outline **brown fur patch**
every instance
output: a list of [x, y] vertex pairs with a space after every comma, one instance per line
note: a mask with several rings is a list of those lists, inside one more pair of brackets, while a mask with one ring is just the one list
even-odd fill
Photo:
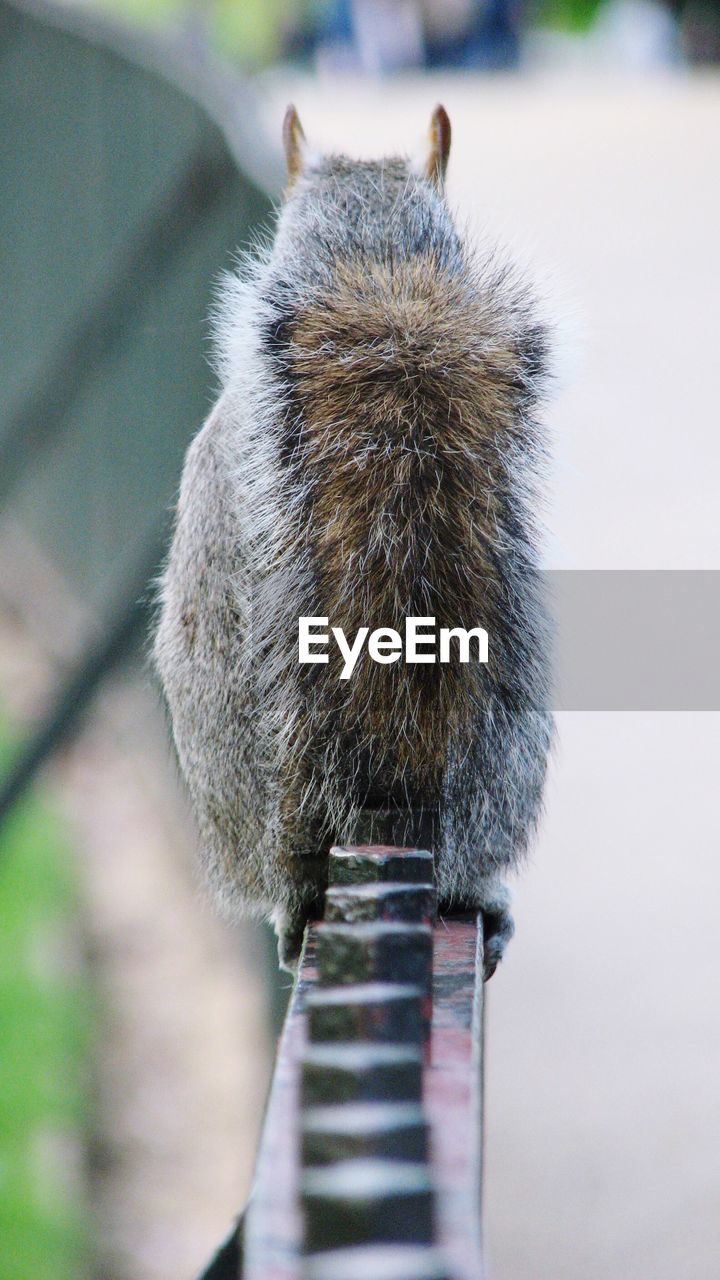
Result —
[[[335, 290], [299, 315], [291, 335], [290, 353], [295, 398], [301, 421], [292, 465], [307, 488], [307, 539], [317, 585], [315, 608], [352, 639], [360, 626], [403, 628], [406, 615], [433, 615], [440, 626], [486, 627], [492, 640], [503, 586], [497, 575], [497, 550], [508, 441], [519, 429], [515, 383], [519, 355], [510, 341], [498, 340], [496, 318], [463, 278], [442, 271], [430, 255], [392, 266], [354, 263], [337, 266]], [[307, 668], [308, 724], [318, 725], [311, 707], [313, 685], [323, 681], [323, 706], [333, 711], [332, 733], [368, 744], [368, 775], [376, 787], [393, 792], [410, 778], [426, 797], [440, 792], [448, 745], [470, 724], [482, 670], [463, 665], [377, 665], [364, 655], [349, 682], [338, 681], [340, 664], [331, 647], [330, 666]], [[300, 725], [297, 742], [303, 752], [311, 749]]]

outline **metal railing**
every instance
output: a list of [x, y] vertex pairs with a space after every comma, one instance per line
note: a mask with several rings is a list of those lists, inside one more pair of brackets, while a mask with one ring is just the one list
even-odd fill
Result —
[[422, 850], [370, 845], [331, 849], [324, 921], [308, 926], [296, 982], [280, 1042], [250, 1200], [240, 1227], [204, 1273], [203, 1280], [469, 1280], [481, 1280], [483, 982], [482, 921], [476, 914], [436, 919], [432, 854]]

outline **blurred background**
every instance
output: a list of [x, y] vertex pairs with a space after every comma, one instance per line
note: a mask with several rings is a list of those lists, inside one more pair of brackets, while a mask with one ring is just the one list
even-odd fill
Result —
[[[231, 929], [216, 918], [194, 876], [194, 837], [147, 658], [153, 576], [161, 562], [184, 451], [214, 398], [206, 318], [217, 276], [268, 222], [284, 181], [278, 141], [286, 101], [295, 100], [311, 143], [363, 155], [416, 149], [439, 99], [454, 123], [448, 197], [469, 232], [510, 249], [536, 283], [561, 335], [557, 394], [547, 416], [553, 442], [545, 560], [551, 569], [718, 569], [717, 338], [719, 267], [720, 6], [712, 0], [136, 0], [56, 5], [0, 1], [0, 250], [3, 285], [0, 332], [0, 1216], [1, 1280], [155, 1280], [195, 1274], [223, 1236], [247, 1192], [277, 1028], [287, 993], [267, 930], [251, 925]], [[491, 1280], [715, 1280], [720, 1249], [720, 1007], [716, 796], [720, 762], [718, 714], [628, 710], [562, 713], [541, 840], [516, 891], [517, 936], [489, 991], [486, 1225]]]

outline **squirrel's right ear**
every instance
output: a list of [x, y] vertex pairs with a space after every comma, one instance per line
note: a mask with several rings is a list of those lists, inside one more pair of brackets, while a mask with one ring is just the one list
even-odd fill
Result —
[[287, 108], [283, 125], [283, 141], [287, 165], [288, 181], [288, 187], [291, 187], [304, 168], [306, 148], [306, 138], [295, 106], [291, 104]]
[[449, 117], [443, 105], [438, 105], [432, 114], [429, 132], [429, 148], [424, 175], [440, 189], [443, 185], [449, 156], [451, 141], [451, 127]]

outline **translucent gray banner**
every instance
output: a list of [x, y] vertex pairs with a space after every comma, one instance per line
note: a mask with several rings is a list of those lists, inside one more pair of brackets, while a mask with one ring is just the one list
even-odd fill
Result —
[[[720, 711], [720, 571], [546, 571], [544, 578], [551, 629], [548, 658], [553, 672], [553, 707], [559, 711]], [[356, 678], [366, 662], [443, 661], [442, 634], [436, 635], [423, 648], [435, 656], [415, 658], [408, 647], [407, 623], [419, 623], [430, 633], [434, 618], [392, 620], [401, 630], [389, 632], [387, 618], [367, 617], [359, 633], [340, 638], [347, 647], [357, 646], [349, 677], [340, 677], [346, 656], [335, 633], [336, 619], [312, 616], [297, 618], [282, 579], [267, 578], [243, 607], [251, 638], [251, 655], [260, 679], [270, 691], [281, 674], [298, 663], [327, 664], [311, 668], [316, 675], [322, 671], [328, 679]], [[311, 657], [303, 652], [302, 623], [312, 627]], [[453, 627], [484, 627], [484, 617], [453, 620]], [[393, 636], [393, 656], [374, 652], [372, 631], [387, 649]], [[499, 641], [489, 627], [487, 640], [491, 668]]]
[[613, 571], [551, 571], [546, 574], [549, 604], [554, 624], [555, 708], [564, 711], [720, 711], [720, 571]]

